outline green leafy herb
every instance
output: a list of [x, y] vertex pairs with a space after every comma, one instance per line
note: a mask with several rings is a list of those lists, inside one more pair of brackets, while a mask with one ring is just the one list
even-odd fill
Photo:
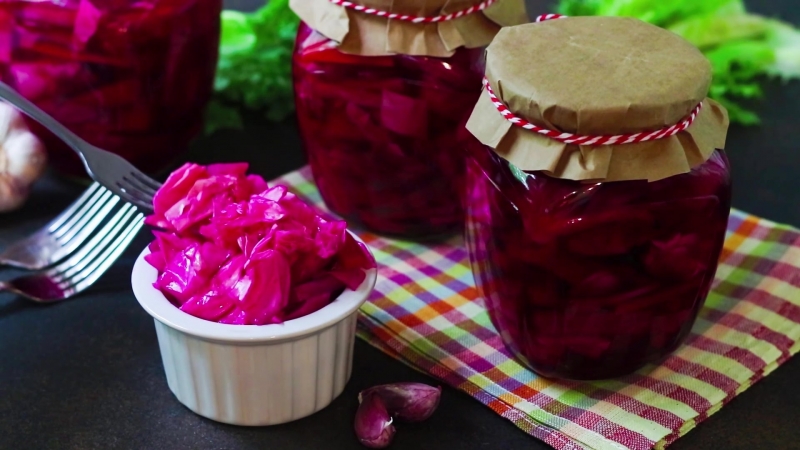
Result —
[[743, 105], [744, 101], [762, 97], [760, 77], [764, 75], [779, 77], [785, 80], [800, 78], [800, 32], [789, 24], [747, 12], [743, 0], [560, 0], [558, 11], [567, 15], [597, 15], [634, 17], [668, 29], [680, 35], [698, 47], [709, 59], [713, 68], [713, 80], [709, 95], [728, 108], [732, 121], [748, 125], [758, 123], [758, 116]]
[[219, 58], [215, 82], [215, 97], [209, 106], [206, 116], [206, 132], [224, 128], [240, 128], [242, 123], [238, 107], [256, 111], [262, 111], [268, 120], [280, 121], [294, 110], [292, 90], [291, 65], [292, 50], [299, 20], [288, 6], [288, 0], [270, 0], [265, 6], [252, 13], [224, 10], [222, 14], [222, 29]]

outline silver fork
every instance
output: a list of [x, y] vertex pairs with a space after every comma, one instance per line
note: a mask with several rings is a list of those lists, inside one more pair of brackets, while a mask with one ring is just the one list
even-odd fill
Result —
[[0, 291], [9, 291], [20, 295], [38, 303], [51, 303], [66, 299], [85, 290], [101, 277], [124, 251], [143, 225], [144, 215], [132, 205], [126, 203], [90, 241], [67, 259], [55, 266], [40, 273], [24, 276], [0, 283]]
[[60, 138], [80, 156], [89, 175], [96, 181], [126, 201], [148, 211], [153, 210], [152, 201], [156, 190], [160, 187], [160, 183], [146, 175], [120, 156], [99, 148], [90, 144], [78, 136], [5, 83], [0, 82], [0, 97], [17, 108], [21, 111], [41, 124]]
[[42, 228], [27, 237], [15, 242], [6, 248], [0, 255], [0, 265], [6, 265], [29, 270], [40, 270], [56, 263], [73, 252], [83, 243], [87, 240], [120, 201], [118, 197], [97, 183], [93, 183], [85, 192], [62, 213]]

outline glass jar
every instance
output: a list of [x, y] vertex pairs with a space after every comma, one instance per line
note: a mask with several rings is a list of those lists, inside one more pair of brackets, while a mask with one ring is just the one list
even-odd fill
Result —
[[730, 207], [731, 188], [728, 162], [724, 152], [718, 150], [704, 163], [687, 173], [652, 182], [630, 181], [590, 183], [552, 178], [540, 172], [528, 173], [517, 170], [488, 147], [473, 147], [468, 165], [467, 238], [474, 273], [492, 320], [508, 347], [534, 370], [544, 376], [580, 380], [602, 379], [630, 373], [646, 364], [660, 360], [674, 350], [687, 335], [710, 289], [725, 235]]
[[463, 127], [480, 93], [483, 70], [483, 50], [460, 48], [449, 58], [404, 55], [366, 56], [346, 54], [337, 49], [336, 44], [303, 23], [299, 28], [293, 62], [296, 105], [301, 135], [317, 186], [327, 206], [341, 216], [382, 234], [416, 237], [431, 237], [450, 233], [463, 226], [463, 209], [461, 201], [464, 169], [463, 148], [475, 139]]
[[[152, 172], [167, 168], [201, 129], [203, 110], [211, 95], [219, 45], [221, 0], [3, 0], [0, 4], [0, 78], [90, 143], [121, 155], [145, 171]], [[38, 125], [31, 125], [44, 141], [56, 168], [69, 175], [84, 176], [79, 158], [59, 140]]]

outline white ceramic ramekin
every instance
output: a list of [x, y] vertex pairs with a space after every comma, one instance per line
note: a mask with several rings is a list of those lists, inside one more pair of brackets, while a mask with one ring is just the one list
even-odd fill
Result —
[[221, 324], [204, 320], [182, 312], [168, 301], [162, 293], [153, 286], [158, 272], [143, 259], [149, 251], [145, 249], [136, 261], [132, 273], [133, 292], [141, 305], [154, 319], [159, 345], [169, 387], [180, 402], [199, 415], [221, 422], [238, 425], [258, 426], [284, 423], [307, 416], [324, 408], [342, 392], [351, 374], [357, 311], [371, 293], [376, 280], [376, 269], [369, 270], [364, 281], [355, 291], [347, 289], [329, 305], [309, 315], [279, 324], [259, 326]]

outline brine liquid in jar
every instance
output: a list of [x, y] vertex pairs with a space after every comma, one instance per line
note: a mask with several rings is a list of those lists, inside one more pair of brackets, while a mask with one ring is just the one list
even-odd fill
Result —
[[684, 340], [710, 289], [725, 235], [730, 206], [731, 189], [728, 162], [723, 151], [716, 151], [709, 160], [687, 173], [654, 182], [630, 181], [589, 183], [553, 178], [541, 173], [526, 173], [516, 170], [486, 147], [475, 149], [468, 165], [467, 239], [477, 283], [485, 299], [491, 319], [511, 350], [541, 375], [572, 379], [601, 379], [626, 374], [668, 355]]
[[302, 23], [298, 33], [293, 63], [296, 106], [302, 140], [318, 188], [327, 206], [333, 211], [347, 219], [382, 234], [421, 238], [440, 236], [462, 229], [463, 223], [462, 199], [464, 170], [463, 148], [475, 139], [463, 127], [481, 90], [483, 50], [460, 48], [449, 58], [407, 55], [365, 56], [342, 53], [334, 43]]
[[[145, 171], [152, 172], [167, 168], [201, 129], [203, 110], [211, 95], [219, 45], [221, 0], [42, 0], [2, 0], [0, 4], [0, 78], [68, 128], [92, 144], [120, 155]], [[82, 164], [72, 150], [38, 124], [30, 121], [31, 126], [44, 141], [56, 169], [69, 175], [85, 176]]]

